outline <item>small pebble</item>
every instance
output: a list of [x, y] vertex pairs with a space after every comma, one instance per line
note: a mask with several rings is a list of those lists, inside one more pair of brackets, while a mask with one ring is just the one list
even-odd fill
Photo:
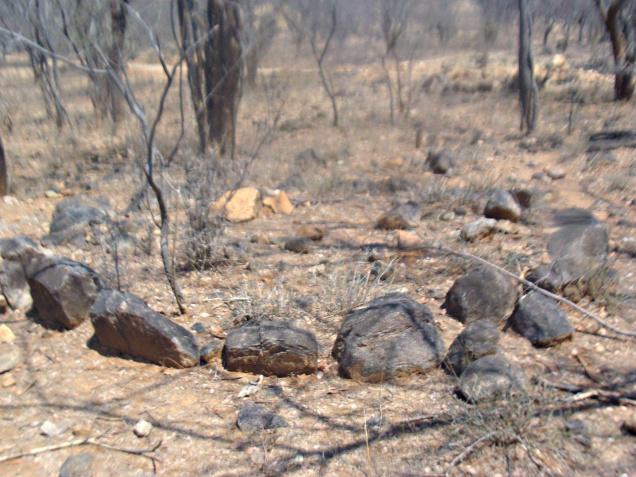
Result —
[[134, 427], [133, 431], [136, 436], [140, 438], [147, 437], [150, 433], [152, 431], [153, 427], [151, 423], [147, 421], [142, 419], [137, 422]]

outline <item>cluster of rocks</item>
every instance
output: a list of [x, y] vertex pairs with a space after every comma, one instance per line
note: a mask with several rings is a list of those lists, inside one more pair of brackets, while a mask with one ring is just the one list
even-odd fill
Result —
[[286, 193], [280, 190], [267, 190], [262, 192], [258, 189], [253, 187], [243, 187], [235, 190], [231, 190], [226, 192], [217, 200], [211, 204], [208, 209], [208, 213], [211, 218], [221, 216], [225, 219], [231, 222], [238, 223], [250, 221], [256, 218], [263, 209], [271, 213], [288, 215], [293, 212], [294, 206]]

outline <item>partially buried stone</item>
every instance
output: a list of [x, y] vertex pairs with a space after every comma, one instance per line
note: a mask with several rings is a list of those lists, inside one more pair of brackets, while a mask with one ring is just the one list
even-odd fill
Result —
[[421, 207], [416, 203], [411, 201], [394, 207], [379, 218], [376, 225], [377, 228], [387, 230], [394, 230], [415, 228], [419, 223], [421, 216]]
[[496, 354], [499, 340], [499, 330], [494, 324], [486, 320], [478, 320], [467, 325], [454, 341], [451, 345], [444, 361], [446, 368], [453, 374], [457, 376], [461, 375], [469, 364], [487, 355]]
[[93, 473], [93, 455], [86, 453], [81, 453], [69, 457], [65, 460], [59, 472], [59, 477], [92, 477]]
[[496, 354], [483, 357], [472, 363], [465, 369], [460, 378], [460, 392], [463, 397], [469, 401], [474, 402], [486, 401], [495, 399], [508, 397], [525, 389], [525, 378], [521, 370], [516, 366], [512, 364], [500, 354]]
[[288, 427], [288, 423], [281, 417], [265, 408], [266, 407], [256, 404], [248, 404], [239, 411], [237, 421], [237, 427], [244, 432], [253, 432], [284, 427]]

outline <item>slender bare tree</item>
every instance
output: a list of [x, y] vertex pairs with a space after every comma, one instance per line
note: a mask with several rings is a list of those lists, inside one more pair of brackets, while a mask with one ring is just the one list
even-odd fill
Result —
[[0, 139], [0, 196], [5, 196], [8, 192], [8, 171], [7, 162], [1, 136]]
[[538, 98], [538, 90], [534, 75], [534, 64], [532, 52], [532, 31], [531, 16], [528, 6], [527, 0], [518, 0], [519, 10], [519, 25], [518, 66], [519, 95], [521, 108], [521, 129], [529, 133], [535, 130], [537, 120]]

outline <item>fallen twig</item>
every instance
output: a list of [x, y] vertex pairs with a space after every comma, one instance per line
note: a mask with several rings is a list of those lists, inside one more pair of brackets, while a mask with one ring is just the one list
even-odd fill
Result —
[[21, 458], [64, 449], [72, 447], [87, 445], [92, 445], [106, 449], [143, 457], [151, 460], [155, 474], [157, 458], [149, 454], [155, 451], [162, 445], [161, 439], [151, 447], [143, 449], [137, 449], [125, 448], [112, 445], [97, 441], [95, 438], [80, 438], [71, 441], [40, 447], [3, 456], [0, 456], [0, 463], [9, 461]]
[[452, 460], [445, 472], [444, 475], [448, 476], [452, 470], [484, 443], [492, 439], [496, 434], [495, 430], [486, 434], [482, 436], [473, 442], [465, 449], [458, 455]]

